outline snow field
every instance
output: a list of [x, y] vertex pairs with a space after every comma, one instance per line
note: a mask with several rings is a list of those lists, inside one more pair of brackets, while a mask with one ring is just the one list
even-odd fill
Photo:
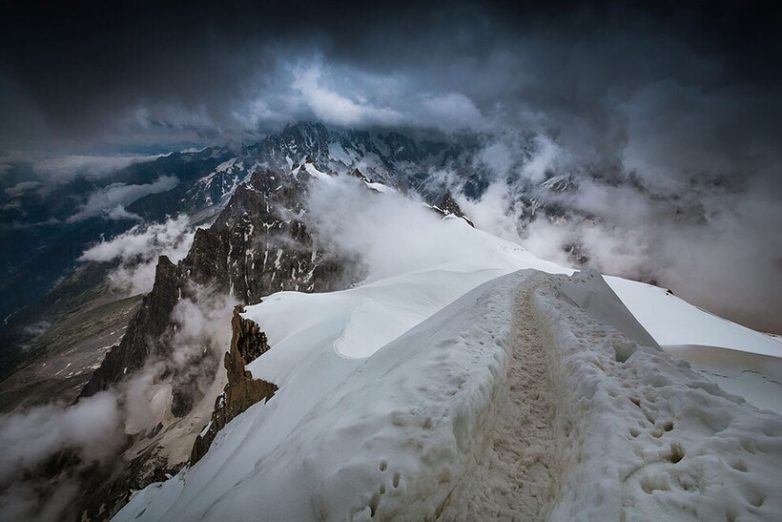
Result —
[[[366, 360], [346, 359], [335, 354], [331, 345], [290, 369], [289, 382], [266, 404], [257, 404], [231, 422], [217, 437], [208, 454], [194, 467], [160, 486], [151, 486], [142, 491], [116, 516], [117, 520], [134, 520], [137, 515], [146, 520], [186, 520], [199, 519], [244, 520], [249, 512], [265, 520], [355, 520], [380, 519], [419, 520], [436, 518], [457, 480], [482, 451], [492, 426], [508, 359], [503, 345], [510, 322], [512, 294], [517, 282], [528, 274], [522, 272], [493, 280], [477, 288], [386, 345]], [[306, 326], [301, 335], [313, 333]]]

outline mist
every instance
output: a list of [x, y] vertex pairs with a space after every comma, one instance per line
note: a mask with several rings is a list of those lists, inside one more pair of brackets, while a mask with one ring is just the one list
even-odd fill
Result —
[[[0, 443], [4, 449], [0, 459], [0, 517], [4, 520], [60, 520], [72, 499], [78, 492], [78, 484], [67, 477], [67, 473], [75, 473], [95, 463], [106, 466], [114, 457], [124, 442], [118, 398], [111, 392], [103, 392], [70, 406], [55, 404], [37, 407], [24, 411], [0, 415]], [[42, 469], [48, 460], [69, 449], [79, 460], [75, 467], [52, 479], [47, 478]]]
[[[762, 178], [738, 178], [698, 172], [688, 177], [672, 170], [648, 172], [619, 167], [606, 176], [598, 169], [590, 169], [590, 162], [549, 137], [536, 137], [533, 142], [550, 144], [531, 149], [494, 144], [487, 145], [485, 151], [505, 147], [507, 157], [501, 169], [489, 161], [485, 163], [494, 173], [494, 180], [478, 201], [461, 196], [458, 201], [478, 227], [519, 243], [540, 257], [566, 265], [586, 265], [605, 273], [653, 283], [669, 288], [688, 301], [735, 321], [763, 331], [782, 332], [782, 323], [777, 312], [782, 306], [782, 298], [776, 290], [782, 286], [782, 209]], [[567, 216], [549, 216], [541, 208], [529, 218], [531, 207], [518, 199], [522, 188], [539, 203], [569, 210]], [[539, 190], [524, 183], [563, 178], [574, 184], [572, 189], [559, 192]], [[712, 162], [724, 162], [726, 158], [713, 157]], [[577, 255], [568, 249], [578, 245]], [[458, 187], [458, 179], [450, 178]]]
[[192, 244], [195, 232], [186, 215], [183, 214], [175, 218], [170, 218], [162, 223], [147, 223], [137, 225], [109, 240], [104, 240], [92, 246], [83, 252], [77, 260], [81, 262], [112, 263], [117, 264], [107, 275], [110, 288], [131, 296], [149, 292], [153, 288], [157, 260], [160, 255], [166, 255], [174, 264], [185, 258]]
[[[154, 354], [142, 368], [108, 390], [80, 400], [72, 405], [55, 403], [0, 415], [0, 442], [5, 450], [0, 457], [0, 517], [4, 520], [29, 520], [54, 521], [78, 515], [71, 511], [78, 494], [83, 493], [81, 472], [98, 472], [110, 474], [114, 470], [122, 470], [133, 454], [128, 454], [130, 436], [142, 437], [153, 432], [159, 422], [168, 425], [177, 420], [172, 410], [175, 401], [188, 402], [195, 408], [201, 407], [201, 415], [210, 413], [215, 397], [207, 393], [216, 381], [220, 389], [225, 379], [221, 366], [222, 356], [229, 346], [231, 335], [231, 318], [235, 299], [202, 287], [194, 286], [188, 289], [188, 296], [178, 302], [171, 316], [175, 329], [170, 341], [171, 351]], [[92, 253], [93, 257], [134, 254], [143, 237], [133, 233], [126, 242], [106, 245]], [[177, 455], [186, 459], [200, 424], [196, 421], [189, 429], [195, 432], [173, 442], [178, 445]], [[177, 226], [175, 221], [156, 227], [158, 235]], [[54, 476], [49, 469], [59, 470]], [[122, 252], [116, 251], [123, 244]]]
[[394, 191], [379, 193], [370, 190], [358, 179], [346, 176], [337, 176], [330, 179], [314, 180], [309, 189], [307, 204], [312, 221], [310, 225], [314, 231], [319, 242], [326, 243], [338, 252], [360, 260], [366, 273], [365, 282], [371, 282], [401, 274], [430, 268], [457, 259], [467, 262], [473, 253], [461, 244], [457, 235], [451, 235], [441, 225], [442, 216], [430, 208], [417, 195], [407, 195]]

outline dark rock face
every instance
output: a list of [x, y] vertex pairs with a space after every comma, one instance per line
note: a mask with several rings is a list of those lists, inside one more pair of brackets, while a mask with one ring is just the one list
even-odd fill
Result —
[[438, 204], [433, 206], [432, 208], [439, 213], [445, 216], [452, 215], [459, 217], [465, 220], [470, 226], [474, 227], [473, 222], [468, 218], [466, 216], [451, 194], [450, 190], [446, 190], [442, 198]]
[[243, 319], [240, 314], [244, 311], [243, 307], [236, 306], [232, 320], [233, 332], [230, 351], [225, 354], [224, 366], [227, 372], [228, 382], [223, 393], [216, 399], [211, 421], [194, 442], [190, 459], [191, 466], [205, 455], [218, 432], [235, 417], [257, 402], [271, 398], [278, 388], [275, 384], [259, 379], [253, 379], [251, 373], [245, 370], [245, 366], [267, 351], [269, 347], [266, 336], [253, 321]]
[[[153, 291], [146, 296], [120, 344], [111, 349], [82, 392], [82, 396], [90, 396], [124, 380], [147, 364], [166, 360], [177, 349], [174, 344], [179, 326], [171, 314], [182, 298], [198, 303], [204, 291], [212, 295], [229, 295], [245, 304], [258, 303], [261, 297], [282, 290], [317, 292], [345, 288], [352, 280], [352, 262], [341, 258], [318, 245], [306, 226], [306, 200], [309, 178], [306, 172], [296, 175], [267, 170], [254, 173], [247, 185], [240, 185], [211, 227], [197, 230], [189, 254], [175, 266], [166, 256], [159, 259]], [[194, 406], [204, 398], [199, 379], [212, 381], [218, 369], [218, 360], [205, 345], [203, 352], [182, 366], [166, 366], [165, 372], [156, 376], [172, 384], [172, 421], [138, 437], [133, 443], [146, 448], [134, 454], [125, 453], [111, 478], [104, 476], [105, 486], [88, 491], [81, 502], [81, 512], [89, 518], [112, 513], [126, 502], [130, 489], [139, 489], [184, 465], [170, 462], [157, 437], [181, 418], [185, 423]], [[242, 320], [236, 311], [233, 320], [233, 341], [224, 361], [229, 383], [216, 401], [210, 426], [198, 436], [191, 453], [192, 463], [203, 456], [217, 433], [225, 424], [256, 402], [271, 397], [277, 388], [274, 384], [252, 378], [244, 366], [269, 348], [265, 336], [253, 322]]]
[[169, 327], [171, 313], [177, 301], [180, 278], [176, 266], [165, 256], [160, 256], [157, 266], [153, 292], [144, 297], [140, 308], [129, 324], [127, 331], [121, 342], [109, 351], [101, 365], [94, 373], [82, 390], [81, 396], [86, 397], [106, 389], [109, 385], [118, 382], [126, 375], [142, 367], [153, 347], [167, 331]]
[[[111, 350], [82, 391], [82, 396], [90, 396], [122, 380], [154, 356], [165, 356], [171, 352], [170, 342], [175, 328], [170, 316], [178, 301], [185, 297], [197, 299], [191, 283], [208, 288], [215, 292], [231, 295], [247, 305], [258, 302], [261, 296], [283, 290], [317, 292], [344, 288], [351, 277], [345, 261], [319, 249], [304, 223], [306, 187], [305, 179], [266, 170], [253, 175], [250, 183], [237, 189], [228, 205], [210, 228], [197, 230], [188, 256], [177, 265], [173, 265], [164, 255], [159, 259], [153, 291], [145, 297], [140, 310], [130, 323], [122, 342]], [[175, 395], [175, 415], [186, 415], [193, 403]]]
[[349, 176], [355, 177], [365, 182], [371, 182], [371, 180], [364, 175], [358, 168], [356, 168], [348, 174], [351, 175]]

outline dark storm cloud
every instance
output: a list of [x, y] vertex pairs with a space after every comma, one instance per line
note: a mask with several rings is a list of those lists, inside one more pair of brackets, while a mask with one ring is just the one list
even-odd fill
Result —
[[733, 89], [765, 98], [781, 83], [774, 58], [780, 50], [771, 36], [779, 15], [751, 13], [746, 7], [698, 9], [662, 3], [652, 9], [591, 7], [507, 8], [473, 4], [265, 2], [185, 3], [173, 4], [6, 4], [1, 20], [0, 85], [4, 115], [0, 149], [48, 138], [71, 147], [87, 142], [219, 140], [227, 133], [249, 131], [290, 119], [312, 117], [336, 123], [457, 127], [486, 125], [488, 121], [535, 123], [568, 132], [604, 154], [614, 148], [624, 131], [616, 107], [645, 87], [664, 81], [709, 92]]
[[[782, 66], [782, 9], [775, 4], [650, 2], [505, 7], [474, 3], [334, 2], [227, 2], [182, 4], [4, 4], [0, 20], [0, 159], [35, 153], [81, 154], [114, 151], [138, 152], [142, 147], [246, 140], [295, 119], [312, 119], [349, 127], [374, 126], [481, 131], [487, 138], [485, 155], [493, 165], [523, 165], [519, 175], [542, 176], [548, 165], [562, 172], [614, 173], [640, 179], [641, 191], [617, 193], [608, 185], [580, 192], [570, 204], [603, 218], [604, 227], [597, 231], [588, 223], [567, 232], [587, 244], [600, 268], [632, 277], [653, 276], [677, 289], [692, 286], [689, 296], [706, 306], [731, 300], [751, 316], [747, 322], [782, 331], [776, 312], [782, 305], [777, 290], [782, 282]], [[680, 197], [683, 205], [704, 209], [705, 223], [683, 226], [670, 206], [660, 204], [660, 195]], [[522, 152], [520, 135], [533, 136], [540, 149], [533, 164]], [[546, 229], [545, 243], [558, 235]]]

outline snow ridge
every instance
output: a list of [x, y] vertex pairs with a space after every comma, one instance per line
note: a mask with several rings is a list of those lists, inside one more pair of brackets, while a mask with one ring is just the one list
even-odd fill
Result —
[[[782, 480], [782, 417], [729, 394], [653, 345], [648, 347], [633, 340], [641, 332], [620, 309], [621, 303], [597, 274], [570, 277], [523, 270], [484, 283], [377, 349], [371, 348], [366, 359], [349, 359], [336, 353], [334, 344], [343, 329], [332, 321], [301, 326], [301, 335], [321, 339], [286, 363], [279, 344], [254, 362], [259, 374], [274, 370], [263, 366], [276, 361], [283, 373], [281, 392], [265, 404], [256, 404], [226, 426], [202, 461], [165, 483], [145, 488], [117, 515], [116, 520], [244, 520], [249, 516], [265, 520], [562, 520], [781, 520], [782, 500], [777, 489]], [[335, 320], [354, 308], [329, 306]], [[357, 347], [370, 338], [363, 334], [348, 336]], [[315, 332], [327, 326], [336, 331]]]

